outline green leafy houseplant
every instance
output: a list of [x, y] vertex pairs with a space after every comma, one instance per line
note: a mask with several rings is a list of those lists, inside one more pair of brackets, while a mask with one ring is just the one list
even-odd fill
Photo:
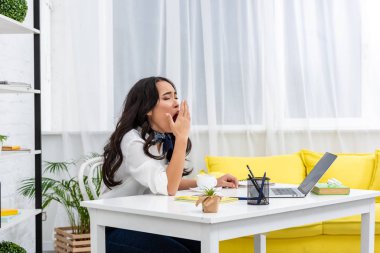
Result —
[[23, 22], [26, 16], [28, 8], [26, 0], [0, 0], [0, 14], [1, 14], [8, 17], [20, 22]]
[[4, 135], [1, 135], [0, 133], [0, 153], [1, 155], [3, 145], [6, 140], [7, 140], [8, 136]]
[[[71, 168], [77, 168], [77, 165], [80, 161], [80, 164], [88, 159], [101, 156], [97, 154], [92, 154], [89, 156], [85, 157], [76, 162], [44, 162], [44, 170], [42, 180], [42, 209], [45, 209], [53, 201], [60, 203], [64, 208], [69, 220], [70, 226], [74, 234], [87, 234], [90, 230], [90, 220], [87, 208], [80, 206], [80, 202], [84, 200], [80, 190], [77, 176], [71, 176], [69, 172]], [[35, 178], [29, 178], [22, 180], [21, 185], [18, 190], [21, 195], [33, 199], [35, 195]], [[100, 194], [101, 178], [100, 165], [96, 174], [92, 179], [91, 179], [96, 187], [97, 194]], [[89, 177], [84, 177], [84, 181], [87, 193], [90, 199], [94, 199], [94, 198], [87, 183]], [[57, 179], [63, 174], [64, 179]], [[51, 177], [43, 176], [48, 173]]]
[[8, 137], [9, 136], [3, 135], [0, 134], [0, 143], [2, 143], [6, 141]]
[[0, 242], [0, 253], [27, 253], [25, 249], [18, 245], [12, 242], [7, 241], [4, 241]]

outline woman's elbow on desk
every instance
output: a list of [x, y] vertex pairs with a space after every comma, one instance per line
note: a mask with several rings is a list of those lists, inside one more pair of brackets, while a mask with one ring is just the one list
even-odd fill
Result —
[[168, 195], [171, 196], [175, 196], [175, 195], [177, 192], [177, 190], [169, 190], [168, 188]]

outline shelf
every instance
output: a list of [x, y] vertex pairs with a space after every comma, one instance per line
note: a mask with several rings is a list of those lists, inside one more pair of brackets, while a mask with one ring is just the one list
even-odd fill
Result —
[[36, 90], [31, 88], [17, 87], [13, 87], [6, 85], [0, 85], [0, 93], [31, 93], [40, 94], [40, 90]]
[[36, 216], [37, 214], [41, 213], [41, 209], [19, 209], [19, 214], [15, 217], [11, 219], [7, 222], [2, 222], [1, 224], [0, 233], [30, 218], [32, 218]]
[[[9, 37], [11, 40], [5, 43], [12, 43], [13, 38], [18, 38], [17, 34], [25, 34], [21, 37], [32, 38], [30, 42], [33, 48], [33, 59], [31, 67], [34, 73], [33, 78], [33, 88], [28, 85], [23, 85], [15, 83], [12, 85], [0, 85], [0, 100], [2, 94], [18, 94], [33, 95], [34, 98], [32, 103], [34, 118], [34, 146], [28, 146], [34, 150], [26, 151], [2, 151], [0, 154], [0, 160], [8, 159], [13, 160], [33, 158], [34, 162], [35, 194], [34, 193], [35, 204], [34, 209], [19, 209], [20, 214], [6, 222], [2, 222], [0, 230], [0, 239], [3, 232], [8, 233], [9, 229], [27, 220], [35, 219], [35, 250], [32, 252], [43, 252], [42, 239], [42, 215], [40, 215], [42, 206], [42, 188], [41, 184], [42, 176], [41, 135], [41, 101], [40, 97], [41, 91], [41, 41], [39, 27], [40, 29], [40, 0], [30, 0], [33, 4], [33, 8], [28, 10], [28, 14], [30, 22], [21, 23], [0, 14], [0, 38]], [[23, 225], [16, 228], [18, 234], [20, 229], [25, 229]], [[30, 72], [26, 71], [23, 76], [28, 77]], [[22, 45], [16, 45], [15, 51], [19, 46], [21, 50]], [[12, 96], [8, 98], [14, 98]]]
[[32, 150], [30, 151], [2, 151], [0, 154], [0, 159], [3, 158], [5, 158], [11, 156], [29, 155], [32, 155], [41, 154], [41, 150]]
[[9, 18], [5, 16], [0, 14], [0, 34], [33, 34], [31, 33], [39, 34], [40, 32], [39, 30], [32, 28], [29, 27], [19, 22]]

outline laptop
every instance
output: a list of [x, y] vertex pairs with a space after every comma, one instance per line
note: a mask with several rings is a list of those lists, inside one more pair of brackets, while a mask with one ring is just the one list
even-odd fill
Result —
[[302, 198], [306, 196], [313, 188], [319, 180], [333, 163], [337, 157], [336, 155], [326, 152], [303, 181], [298, 188], [281, 188], [271, 187], [269, 191], [269, 198]]

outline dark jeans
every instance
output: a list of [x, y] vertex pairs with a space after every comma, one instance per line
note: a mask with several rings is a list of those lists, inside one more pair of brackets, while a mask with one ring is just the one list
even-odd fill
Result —
[[134, 231], [121, 229], [116, 228], [106, 227], [106, 253], [200, 253], [200, 242], [198, 241], [184, 239], [166, 236]]

